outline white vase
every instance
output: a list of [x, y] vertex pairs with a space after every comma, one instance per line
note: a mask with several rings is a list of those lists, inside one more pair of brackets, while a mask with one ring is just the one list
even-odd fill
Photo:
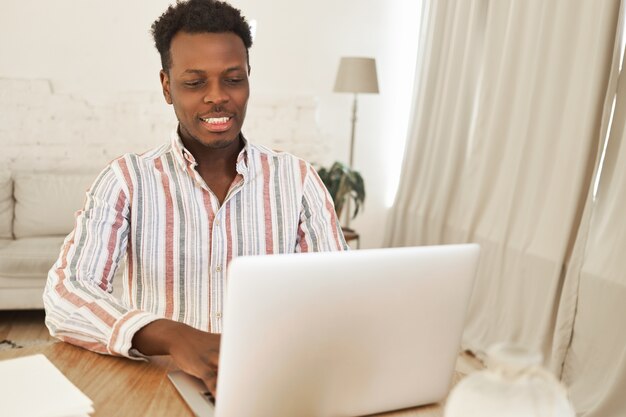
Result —
[[487, 353], [487, 369], [471, 374], [459, 382], [449, 395], [445, 409], [444, 417], [575, 417], [575, 412], [567, 397], [566, 390], [554, 376], [540, 366], [541, 355], [516, 346], [500, 344], [490, 348]]

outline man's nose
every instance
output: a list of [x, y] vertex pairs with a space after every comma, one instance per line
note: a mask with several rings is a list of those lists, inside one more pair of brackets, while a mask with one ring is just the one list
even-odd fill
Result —
[[203, 100], [206, 104], [212, 103], [217, 104], [222, 104], [228, 101], [228, 96], [225, 91], [222, 85], [218, 81], [213, 83], [209, 83], [206, 89], [205, 94]]

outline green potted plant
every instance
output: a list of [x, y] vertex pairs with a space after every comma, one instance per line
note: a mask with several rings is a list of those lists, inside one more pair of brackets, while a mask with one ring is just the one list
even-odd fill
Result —
[[322, 167], [317, 170], [320, 177], [330, 194], [333, 200], [337, 216], [339, 219], [345, 206], [350, 206], [349, 201], [355, 204], [351, 218], [355, 218], [363, 205], [365, 198], [365, 188], [363, 179], [359, 172], [350, 168], [348, 165], [340, 162], [335, 162], [329, 169]]

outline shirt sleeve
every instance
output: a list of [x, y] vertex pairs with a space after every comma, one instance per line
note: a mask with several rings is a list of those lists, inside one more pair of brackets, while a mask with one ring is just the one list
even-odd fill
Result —
[[76, 213], [75, 228], [65, 239], [58, 259], [49, 272], [43, 297], [46, 314], [46, 324], [52, 336], [99, 353], [136, 358], [140, 356], [131, 351], [132, 338], [139, 329], [160, 317], [125, 305], [112, 295], [113, 277], [126, 250], [128, 239], [130, 211], [129, 200], [123, 183], [117, 176], [111, 164], [100, 174], [87, 192], [84, 208]]
[[307, 171], [303, 186], [303, 191], [297, 242], [295, 252], [341, 251], [349, 248], [345, 241], [334, 207], [331, 197], [319, 176], [313, 167], [307, 164]]

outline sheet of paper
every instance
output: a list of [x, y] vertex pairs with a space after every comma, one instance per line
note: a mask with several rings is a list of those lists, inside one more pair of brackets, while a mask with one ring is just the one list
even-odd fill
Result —
[[74, 385], [42, 354], [38, 354], [19, 358], [0, 361], [0, 416], [49, 417], [85, 416], [93, 412], [92, 401]]

